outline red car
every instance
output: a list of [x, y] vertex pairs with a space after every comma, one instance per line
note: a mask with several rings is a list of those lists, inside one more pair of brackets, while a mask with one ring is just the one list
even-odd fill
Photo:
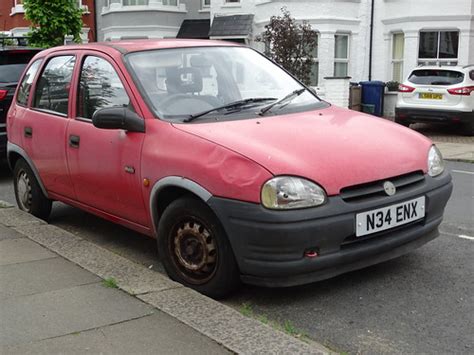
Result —
[[61, 201], [156, 238], [161, 259], [170, 277], [207, 295], [221, 298], [241, 282], [274, 287], [285, 287], [317, 281], [384, 261], [406, 253], [435, 238], [452, 188], [451, 177], [444, 169], [442, 157], [431, 141], [411, 130], [379, 118], [331, 106], [282, 69], [252, 49], [224, 42], [184, 40], [160, 40], [156, 41], [130, 41], [60, 47], [40, 52], [32, 61], [21, 81], [8, 115], [8, 160], [14, 172], [14, 187], [19, 208], [41, 218], [48, 218], [53, 200]]

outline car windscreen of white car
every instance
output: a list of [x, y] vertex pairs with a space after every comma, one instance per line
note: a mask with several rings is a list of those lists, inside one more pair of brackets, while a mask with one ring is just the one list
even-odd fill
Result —
[[458, 84], [463, 82], [464, 78], [464, 74], [460, 72], [451, 70], [431, 69], [420, 69], [413, 71], [408, 79], [411, 83], [419, 85], [441, 85], [445, 86]]

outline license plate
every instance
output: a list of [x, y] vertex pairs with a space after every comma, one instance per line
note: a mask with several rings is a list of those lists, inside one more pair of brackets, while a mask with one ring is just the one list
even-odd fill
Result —
[[385, 230], [415, 221], [424, 217], [425, 215], [425, 196], [419, 198], [382, 208], [362, 213], [356, 214], [356, 237], [358, 237]]
[[425, 99], [438, 100], [442, 100], [443, 96], [442, 94], [432, 93], [420, 93], [419, 96], [420, 99]]

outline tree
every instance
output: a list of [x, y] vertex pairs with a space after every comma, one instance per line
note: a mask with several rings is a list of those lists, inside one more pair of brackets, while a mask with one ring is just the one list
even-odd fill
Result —
[[316, 47], [317, 43], [317, 37], [310, 24], [304, 21], [300, 24], [293, 18], [287, 9], [284, 6], [281, 10], [282, 14], [278, 16], [272, 16], [268, 25], [265, 26], [265, 30], [257, 40], [265, 42], [267, 48], [266, 53], [269, 57], [282, 66], [306, 84], [310, 83], [312, 67], [314, 63], [313, 55], [312, 53]]
[[65, 36], [72, 36], [75, 43], [81, 43], [80, 34], [83, 26], [82, 17], [82, 10], [77, 7], [77, 2], [73, 0], [24, 0], [25, 18], [31, 22], [31, 30], [29, 34], [29, 44], [38, 47], [49, 47], [63, 45]]

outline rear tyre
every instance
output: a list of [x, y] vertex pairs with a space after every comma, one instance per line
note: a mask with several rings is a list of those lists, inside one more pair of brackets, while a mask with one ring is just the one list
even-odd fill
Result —
[[402, 119], [395, 118], [395, 123], [402, 125], [406, 127], [409, 127], [410, 126], [410, 122], [409, 122], [405, 120], [400, 120]]
[[183, 197], [173, 202], [167, 207], [162, 216], [158, 228], [158, 249], [164, 267], [170, 278], [212, 298], [222, 298], [236, 289], [240, 283], [238, 267], [231, 247], [225, 232], [218, 219], [205, 203], [192, 197]]
[[474, 121], [472, 122], [470, 122], [463, 125], [462, 130], [462, 134], [466, 136], [474, 136]]
[[19, 208], [24, 211], [44, 220], [49, 218], [52, 207], [52, 201], [47, 198], [43, 193], [37, 180], [32, 170], [25, 160], [21, 159], [16, 162], [13, 172], [14, 174], [14, 188], [16, 200]]

